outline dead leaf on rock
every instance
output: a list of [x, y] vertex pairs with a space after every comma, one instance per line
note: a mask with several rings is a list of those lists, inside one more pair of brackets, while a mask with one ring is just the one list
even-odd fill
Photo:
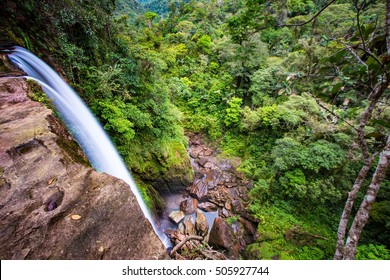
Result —
[[58, 180], [56, 179], [58, 178], [52, 178], [54, 179], [50, 179], [48, 182], [48, 185], [50, 185]]
[[81, 216], [79, 215], [73, 215], [72, 214], [71, 219], [76, 220], [82, 219], [81, 218]]

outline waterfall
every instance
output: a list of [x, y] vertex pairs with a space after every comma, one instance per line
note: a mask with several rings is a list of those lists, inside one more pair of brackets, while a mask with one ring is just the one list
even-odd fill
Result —
[[169, 245], [168, 238], [158, 230], [144, 201], [133, 179], [116, 149], [102, 127], [81, 99], [71, 87], [49, 66], [43, 61], [32, 53], [21, 47], [13, 47], [8, 54], [9, 59], [16, 65], [28, 74], [28, 76], [40, 83], [46, 94], [52, 101], [68, 129], [84, 151], [92, 165], [98, 171], [107, 173], [123, 180], [128, 183], [138, 202], [145, 216], [151, 223], [155, 231], [166, 247]]

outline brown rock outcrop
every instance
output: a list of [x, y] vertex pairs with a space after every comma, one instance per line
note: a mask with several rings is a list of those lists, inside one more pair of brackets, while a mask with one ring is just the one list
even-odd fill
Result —
[[237, 239], [234, 234], [233, 230], [229, 224], [222, 218], [218, 217], [214, 219], [214, 223], [211, 229], [209, 237], [209, 243], [210, 245], [220, 249], [227, 250], [229, 257], [235, 259], [239, 257], [240, 246]]
[[89, 167], [83, 154], [66, 130], [46, 107], [40, 103], [29, 100], [26, 93], [27, 85], [22, 79], [0, 78], [0, 259], [167, 259], [166, 250], [142, 212], [133, 193], [125, 182], [109, 175], [96, 172]]
[[196, 211], [198, 204], [198, 200], [190, 197], [185, 200], [183, 200], [180, 204], [180, 210], [186, 214], [186, 215], [190, 215], [194, 213]]

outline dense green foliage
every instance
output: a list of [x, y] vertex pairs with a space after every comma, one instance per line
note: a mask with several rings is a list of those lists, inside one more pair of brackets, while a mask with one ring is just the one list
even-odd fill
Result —
[[[151, 28], [154, 38], [160, 38], [159, 54], [170, 65], [163, 77], [169, 87], [171, 99], [183, 113], [183, 124], [186, 129], [207, 134], [227, 154], [241, 157], [243, 161], [239, 168], [246, 176], [254, 181], [254, 187], [251, 191], [252, 202], [250, 208], [263, 223], [259, 225], [260, 242], [248, 247], [246, 257], [253, 258], [320, 259], [333, 257], [338, 222], [345, 199], [360, 168], [361, 160], [356, 144], [356, 132], [351, 126], [356, 126], [365, 107], [368, 88], [362, 88], [362, 77], [368, 73], [358, 65], [351, 54], [346, 51], [339, 39], [349, 34], [349, 42], [356, 40], [356, 13], [350, 1], [341, 1], [330, 6], [316, 20], [313, 24], [300, 27], [275, 27], [284, 24], [291, 24], [306, 21], [324, 5], [323, 1], [191, 1], [186, 5], [177, 6], [166, 19], [162, 19]], [[363, 23], [367, 36], [374, 36], [383, 43], [384, 6], [378, 2], [366, 7], [360, 19]], [[364, 244], [377, 243], [389, 245], [387, 241], [368, 234], [378, 229], [384, 237], [388, 231], [383, 227], [388, 219], [385, 203], [378, 202], [374, 208], [374, 217], [382, 216], [372, 221], [381, 221], [380, 225], [371, 222], [364, 238]], [[381, 142], [389, 129], [382, 125], [388, 121], [388, 109], [383, 108], [383, 112], [377, 113], [377, 120], [368, 127], [374, 138], [369, 141], [373, 148]], [[172, 52], [181, 50], [174, 63], [171, 59]], [[375, 62], [368, 60], [367, 64], [375, 71]], [[384, 50], [377, 50], [379, 56]], [[369, 253], [359, 255], [368, 257]]]
[[[179, 176], [190, 177], [184, 130], [204, 133], [227, 155], [238, 156], [243, 160], [238, 169], [254, 182], [249, 208], [261, 221], [258, 228], [259, 241], [247, 247], [244, 257], [254, 259], [329, 259], [333, 257], [338, 223], [346, 197], [361, 166], [362, 158], [356, 143], [356, 127], [367, 105], [367, 97], [373, 85], [366, 82], [378, 76], [383, 66], [379, 63], [384, 56], [384, 2], [372, 1], [360, 11], [359, 22], [361, 29], [357, 28], [357, 12], [352, 1], [337, 1], [326, 9], [312, 23], [297, 27], [287, 26], [308, 20], [325, 5], [325, 1], [314, 0], [264, 1], [247, 0], [229, 1], [140, 1], [146, 9], [142, 11], [134, 1], [117, 0], [114, 18], [115, 1], [89, 1], [67, 0], [60, 4], [55, 1], [44, 1], [43, 7], [37, 9], [38, 1], [20, 1], [17, 8], [21, 10], [24, 25], [14, 26], [6, 30], [8, 37], [33, 50], [52, 53], [62, 66], [68, 78], [100, 119], [115, 142], [129, 167], [143, 180], [142, 189], [152, 206], [157, 195], [147, 184]], [[387, 181], [381, 189], [359, 247], [357, 259], [390, 259], [390, 237], [390, 188]], [[366, 129], [369, 148], [373, 152], [389, 133], [390, 110], [384, 102], [376, 111]], [[345, 47], [354, 44], [363, 38], [376, 53], [369, 57], [359, 54], [366, 67]], [[32, 34], [39, 34], [40, 38], [33, 38]]]

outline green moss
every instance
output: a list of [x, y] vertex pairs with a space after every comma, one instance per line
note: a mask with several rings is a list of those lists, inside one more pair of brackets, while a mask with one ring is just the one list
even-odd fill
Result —
[[239, 215], [233, 215], [235, 216], [228, 217], [226, 221], [229, 225], [231, 225], [236, 222], [238, 221]]
[[28, 97], [34, 101], [36, 101], [45, 104], [46, 107], [53, 110], [55, 108], [54, 107], [51, 100], [50, 100], [44, 92], [40, 84], [35, 81], [36, 80], [27, 79], [27, 81], [26, 81], [29, 87], [28, 96]]
[[156, 213], [159, 210], [163, 209], [165, 205], [164, 201], [155, 189], [150, 185], [145, 183], [140, 180], [137, 180], [137, 186], [147, 207], [152, 213]]

